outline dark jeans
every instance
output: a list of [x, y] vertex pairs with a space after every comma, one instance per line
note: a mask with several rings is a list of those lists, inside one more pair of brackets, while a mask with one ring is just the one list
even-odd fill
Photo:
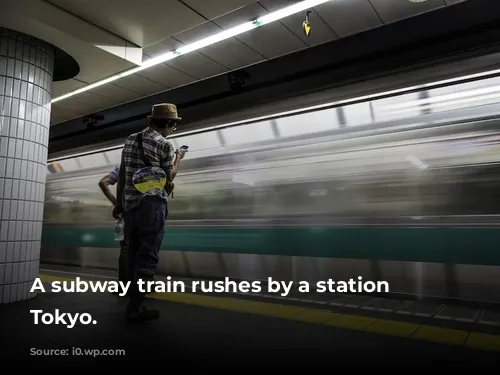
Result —
[[155, 196], [147, 196], [142, 198], [138, 206], [124, 213], [124, 239], [128, 244], [128, 276], [132, 282], [131, 289], [131, 304], [129, 308], [139, 308], [145, 296], [136, 287], [137, 280], [149, 281], [153, 281], [156, 273], [156, 269], [159, 258], [158, 255], [164, 235], [166, 221], [168, 214], [167, 202], [163, 199]]

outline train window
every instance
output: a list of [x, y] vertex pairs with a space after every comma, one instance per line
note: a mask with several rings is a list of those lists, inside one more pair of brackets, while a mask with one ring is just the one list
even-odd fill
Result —
[[336, 108], [331, 108], [329, 109], [315, 112], [311, 112], [298, 115], [280, 118], [276, 120], [279, 128], [280, 136], [285, 137], [290, 137], [305, 134], [313, 133], [330, 130], [337, 129], [339, 128], [339, 122]]
[[105, 152], [105, 158], [108, 162], [109, 164], [114, 165], [119, 165], [121, 162], [122, 148], [117, 149]]
[[274, 134], [271, 125], [271, 121], [266, 121], [253, 124], [227, 128], [222, 130], [222, 134], [225, 140], [227, 145], [230, 145], [246, 143], [250, 143], [269, 140], [274, 138]]
[[346, 106], [343, 109], [344, 114], [347, 125], [347, 127], [358, 126], [366, 125], [374, 122], [373, 110], [370, 102], [364, 102]]
[[403, 95], [372, 101], [373, 114], [376, 122], [388, 121], [406, 118], [417, 117], [423, 114], [422, 109], [415, 105], [408, 105], [408, 103], [412, 103], [419, 100], [418, 93], [412, 93]]
[[87, 169], [91, 168], [102, 167], [108, 165], [109, 163], [106, 159], [104, 153], [96, 153], [94, 154], [84, 155], [77, 158], [82, 169]]
[[431, 108], [433, 112], [450, 110], [497, 103], [500, 98], [500, 77], [493, 77], [486, 80], [481, 80], [468, 82], [457, 85], [446, 86], [434, 89], [429, 91], [429, 97], [426, 104]]
[[192, 156], [196, 152], [203, 150], [221, 147], [222, 146], [216, 132], [214, 131], [207, 132], [175, 138], [177, 145], [189, 145], [189, 152]]
[[71, 159], [66, 159], [58, 161], [58, 165], [59, 164], [62, 171], [67, 172], [76, 171], [80, 169], [82, 169], [81, 168], [78, 162], [77, 158], [69, 158]]

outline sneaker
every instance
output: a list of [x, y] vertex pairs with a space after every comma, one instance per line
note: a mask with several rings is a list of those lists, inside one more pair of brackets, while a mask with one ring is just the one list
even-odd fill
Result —
[[147, 310], [147, 309], [143, 307], [140, 313], [132, 313], [134, 312], [127, 311], [126, 318], [127, 322], [130, 323], [140, 322], [157, 319], [159, 316], [159, 311], [157, 310]]

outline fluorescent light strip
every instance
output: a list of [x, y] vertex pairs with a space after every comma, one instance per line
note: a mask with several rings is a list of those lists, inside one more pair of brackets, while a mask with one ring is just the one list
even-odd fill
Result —
[[122, 78], [176, 58], [177, 57], [200, 49], [209, 46], [259, 27], [279, 20], [330, 1], [333, 0], [305, 0], [293, 5], [268, 14], [253, 21], [247, 22], [221, 32], [184, 46], [174, 51], [168, 52], [154, 58], [147, 60], [137, 67], [109, 77], [53, 99], [52, 98], [51, 104], [68, 98]]

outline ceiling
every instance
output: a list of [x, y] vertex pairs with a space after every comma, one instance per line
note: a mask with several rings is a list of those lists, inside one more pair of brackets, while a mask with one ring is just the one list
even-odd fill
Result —
[[[54, 82], [52, 96], [57, 97], [112, 75], [136, 66], [143, 61], [233, 26], [298, 2], [298, 0], [144, 0], [140, 1], [128, 0], [20, 0], [16, 1], [0, 0], [0, 5], [5, 11], [0, 16], [0, 25], [33, 35], [49, 41], [75, 58], [80, 65], [80, 73], [71, 80]], [[412, 3], [406, 0], [332, 0], [315, 8], [310, 16], [312, 34], [307, 38], [301, 29], [304, 13], [297, 14], [169, 61], [53, 104], [51, 124], [57, 124], [111, 107], [281, 56], [381, 26], [465, 0], [430, 0], [420, 3]]]

